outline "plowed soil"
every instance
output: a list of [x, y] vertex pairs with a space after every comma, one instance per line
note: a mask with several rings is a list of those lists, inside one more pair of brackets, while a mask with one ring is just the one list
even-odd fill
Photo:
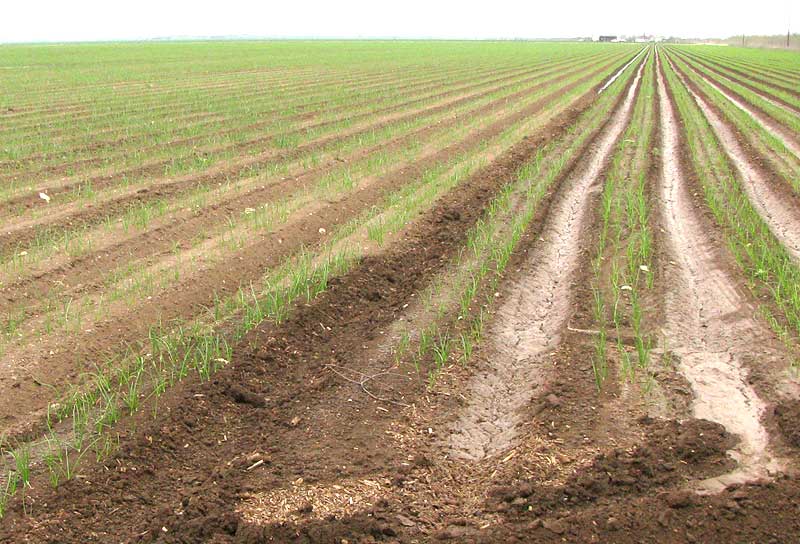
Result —
[[[330, 280], [317, 298], [299, 298], [283, 322], [263, 321], [233, 347], [233, 357], [206, 381], [190, 376], [115, 425], [120, 445], [108, 458], [84, 457], [76, 476], [51, 488], [36, 447], [32, 484], [12, 498], [0, 523], [0, 543], [158, 542], [163, 543], [297, 543], [716, 542], [800, 542], [800, 381], [788, 368], [793, 351], [757, 311], [763, 302], [750, 288], [704, 199], [677, 104], [665, 77], [663, 48], [648, 46], [540, 81], [474, 111], [488, 120], [443, 148], [424, 149], [349, 193], [299, 209], [280, 228], [252, 239], [217, 264], [73, 337], [42, 339], [43, 358], [29, 357], [25, 365], [4, 360], [1, 432], [13, 432], [15, 440], [34, 439], [44, 432], [42, 416], [53, 397], [38, 379], [14, 381], [22, 371], [55, 383], [72, 380], [86, 362], [147, 336], [148, 328], [160, 320], [198, 315], [219, 294], [233, 294], [303, 249], [319, 249], [329, 232], [379, 205], [394, 191], [494, 139], [526, 120], [542, 118], [542, 125], [509, 144], [380, 245], [371, 244], [351, 270]], [[592, 259], [601, 228], [601, 194], [647, 76], [654, 78], [655, 140], [649, 145], [644, 197], [652, 208], [655, 284], [646, 301], [658, 312], [654, 327], [667, 341], [659, 344], [649, 392], [639, 382], [617, 379], [620, 362], [612, 357], [608, 385], [598, 389], [593, 371], [596, 330], [593, 314]], [[416, 339], [423, 324], [423, 293], [445, 277], [465, 250], [471, 229], [489, 220], [488, 207], [530, 162], [547, 155], [550, 143], [569, 143], [603, 91], [614, 94], [609, 112], [548, 188], [528, 229], [522, 232], [496, 287], [480, 286], [487, 310], [483, 336], [465, 365], [448, 360], [434, 384], [428, 380], [433, 361], [422, 358], [413, 365], [394, 358], [394, 327], [409, 323]], [[60, 281], [83, 297], [102, 290], [101, 272], [155, 254], [165, 258], [175, 242], [187, 242], [194, 232], [213, 227], [250, 202], [269, 203], [304, 190], [344, 159], [337, 159], [185, 216], [179, 215], [128, 239], [115, 239], [85, 256], [19, 275], [0, 289], [0, 300], [9, 304], [30, 299], [31, 309], [45, 299], [32, 294]], [[769, 191], [769, 200], [750, 195], [789, 251], [794, 251], [800, 218], [782, 193], [768, 189], [757, 157], [707, 104], [703, 111], [740, 175]], [[467, 89], [441, 95], [442, 102], [415, 112], [413, 100], [352, 129], [307, 144], [313, 146], [448, 109], [477, 96]], [[63, 228], [98, 221], [118, 205], [112, 200], [95, 208], [80, 206], [42, 221]], [[390, 149], [458, 123], [451, 118], [357, 151], [349, 160]], [[241, 165], [158, 183], [171, 198], [201, 178], [217, 181]], [[29, 231], [4, 229], [0, 244], [4, 249], [34, 236]], [[552, 83], [571, 80], [518, 109], [513, 104]], [[551, 111], [560, 95], [592, 85], [561, 109]], [[633, 59], [614, 86], [603, 86]], [[241, 161], [274, 161], [268, 152]], [[508, 74], [490, 81], [505, 84]]]

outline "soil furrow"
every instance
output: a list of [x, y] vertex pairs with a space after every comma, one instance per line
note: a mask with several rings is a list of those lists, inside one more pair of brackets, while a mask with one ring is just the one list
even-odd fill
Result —
[[[316, 246], [325, 236], [320, 231], [342, 223], [381, 201], [389, 192], [423, 174], [427, 168], [446, 161], [479, 145], [484, 141], [500, 134], [509, 126], [543, 111], [548, 104], [574, 87], [591, 80], [608, 69], [601, 68], [472, 134], [462, 140], [382, 177], [369, 187], [334, 203], [330, 203], [310, 216], [301, 218], [298, 224], [283, 226], [274, 233], [264, 236], [260, 241], [237, 252], [230, 260], [237, 263], [235, 268], [226, 262], [203, 271], [201, 276], [184, 279], [170, 291], [127, 310], [136, 312], [136, 320], [120, 316], [96, 325], [77, 340], [44, 347], [29, 363], [14, 361], [15, 372], [33, 373], [39, 383], [62, 383], [66, 376], [75, 378], [78, 370], [89, 361], [103, 360], [126, 343], [145, 337], [148, 329], [154, 323], [197, 314], [213, 304], [216, 296], [224, 296], [235, 292], [239, 286], [258, 281], [265, 272], [302, 247]], [[26, 412], [38, 417], [37, 409], [41, 409], [49, 400], [49, 391], [43, 391], [32, 382], [26, 380], [15, 389], [15, 399], [0, 398], [0, 413], [10, 415], [19, 413], [21, 406], [26, 406]]]
[[747, 103], [742, 96], [734, 91], [729, 87], [710, 78], [689, 64], [693, 71], [710, 86], [718, 92], [726, 99], [738, 108], [746, 113], [756, 121], [764, 129], [782, 142], [784, 146], [800, 159], [800, 136], [789, 129], [771, 117], [767, 113], [760, 109]]
[[[30, 136], [46, 136], [54, 138], [70, 134], [68, 126], [64, 126], [65, 121], [84, 125], [90, 124], [102, 129], [115, 129], [107, 120], [113, 120], [120, 112], [119, 104], [120, 98], [116, 95], [104, 110], [101, 105], [95, 103], [93, 109], [87, 108], [75, 111], [55, 111], [36, 119], [30, 120], [25, 124], [14, 125], [12, 124], [0, 127], [0, 135], [13, 137], [25, 132]], [[188, 100], [169, 101], [169, 94], [163, 95], [147, 93], [148, 101], [152, 101], [155, 96], [162, 97], [153, 105], [123, 103], [124, 111], [130, 111], [142, 115], [143, 109], [149, 115], [158, 114], [166, 116], [179, 112], [183, 108], [183, 114], [190, 113], [193, 108], [203, 106], [203, 100], [199, 97]], [[305, 80], [285, 84], [285, 78], [278, 77], [274, 80], [249, 82], [238, 85], [229, 85], [213, 95], [214, 100], [228, 96], [234, 99], [239, 96], [244, 99], [257, 93], [266, 86], [277, 82], [281, 83], [280, 88], [291, 89], [293, 85], [300, 88], [305, 84]], [[200, 89], [204, 92], [212, 92], [218, 88], [212, 87], [207, 89]], [[336, 81], [333, 76], [330, 81]]]
[[742, 185], [754, 206], [776, 237], [796, 260], [800, 258], [800, 205], [786, 198], [786, 188], [780, 189], [767, 180], [762, 170], [749, 159], [738, 137], [714, 110], [679, 69], [673, 66], [681, 81], [689, 90], [694, 100], [705, 116], [718, 138], [732, 164], [742, 180]]
[[[254, 166], [277, 160], [286, 161], [345, 139], [368, 133], [389, 123], [396, 124], [441, 112], [473, 100], [475, 96], [466, 96], [446, 103], [427, 108], [422, 111], [393, 115], [381, 122], [324, 137], [311, 143], [298, 146], [294, 151], [277, 154], [269, 152], [266, 157], [258, 156], [231, 167], [220, 168], [201, 174], [159, 183], [152, 183], [148, 188], [118, 197], [95, 206], [87, 206], [77, 210], [54, 213], [38, 222], [35, 228], [29, 221], [5, 226], [5, 231], [0, 238], [0, 250], [8, 252], [35, 239], [40, 228], [57, 228], [69, 225], [69, 228], [95, 224], [105, 217], [122, 211], [134, 203], [139, 204], [179, 194], [201, 184], [209, 184], [235, 176]], [[507, 100], [512, 100], [581, 73], [586, 69], [578, 69], [537, 84], [505, 98]], [[616, 63], [612, 62], [594, 71], [588, 77], [605, 69]]]
[[[441, 91], [428, 95], [423, 94], [430, 90], [440, 88], [441, 84], [424, 85], [416, 87], [412, 85], [408, 86], [417, 96], [424, 95], [412, 101], [406, 100], [398, 104], [393, 104], [364, 113], [359, 113], [359, 106], [371, 104], [375, 100], [366, 100], [340, 107], [325, 109], [326, 116], [339, 110], [356, 109], [345, 116], [340, 116], [331, 121], [309, 121], [287, 132], [280, 132], [282, 136], [302, 135], [305, 131], [323, 128], [344, 119], [353, 120], [368, 115], [377, 115], [384, 114], [410, 106], [423, 100], [435, 100], [480, 87], [506, 81], [512, 81], [526, 74], [532, 74], [531, 78], [519, 81], [519, 83], [552, 73], [556, 67], [570, 63], [553, 63], [553, 65], [524, 70], [478, 83], [473, 82], [476, 78], [474, 72], [469, 79], [472, 83], [460, 84], [445, 91]], [[124, 176], [160, 175], [173, 160], [174, 158], [153, 160], [141, 164], [123, 168], [110, 173], [104, 171], [82, 174], [80, 180], [65, 183], [61, 180], [56, 184], [41, 182], [36, 186], [37, 191], [47, 190], [54, 196], [72, 190], [77, 186], [89, 184], [95, 189], [100, 189], [110, 185]], [[247, 141], [194, 150], [193, 153], [215, 153], [240, 149], [244, 152], [256, 145], [269, 142], [280, 133], [274, 132], [266, 135], [262, 134]], [[8, 199], [3, 202], [1, 209], [14, 209], [27, 204], [36, 203], [35, 194]], [[237, 127], [216, 132], [214, 136], [265, 126], [273, 121], [267, 120], [243, 127]], [[185, 145], [203, 136], [193, 136], [169, 142], [168, 145]], [[56, 166], [56, 173], [68, 171], [78, 165], [74, 162]], [[286, 118], [286, 120], [304, 120], [309, 114], [304, 107], [304, 112]], [[108, 159], [108, 154], [104, 154], [103, 160]], [[157, 148], [162, 148], [165, 144], [159, 144]], [[140, 152], [149, 148], [139, 148]]]
[[[102, 286], [98, 282], [102, 273], [143, 257], [167, 257], [176, 244], [185, 244], [200, 233], [212, 230], [226, 221], [232, 214], [236, 214], [249, 207], [254, 209], [292, 195], [301, 193], [338, 165], [339, 161], [304, 171], [300, 174], [263, 185], [230, 198], [222, 198], [215, 201], [214, 205], [198, 211], [193, 211], [187, 216], [183, 214], [166, 223], [129, 238], [105, 245], [55, 268], [33, 271], [4, 286], [0, 290], [7, 303], [11, 304], [23, 297], [23, 293], [37, 292], [46, 293], [54, 283], [63, 286], [76, 286], [82, 296]], [[344, 159], [351, 163], [361, 160], [373, 153], [397, 149], [411, 141], [423, 141], [429, 134], [454, 126], [467, 115], [476, 118], [489, 113], [508, 102], [502, 98], [471, 111], [422, 128], [379, 145], [362, 149]], [[29, 303], [27, 311], [32, 312], [37, 305]]]
[[[58, 130], [64, 127], [51, 126], [52, 121], [67, 119], [76, 122], [87, 120], [95, 122], [120, 114], [120, 104], [125, 111], [140, 114], [145, 110], [151, 114], [164, 111], [166, 115], [177, 112], [188, 113], [191, 108], [203, 105], [203, 93], [212, 93], [208, 96], [216, 101], [222, 98], [234, 99], [238, 97], [244, 99], [268, 88], [270, 92], [281, 91], [292, 97], [293, 91], [298, 89], [305, 90], [309, 82], [316, 83], [323, 81], [330, 85], [339, 80], [343, 86], [356, 82], [360, 78], [366, 80], [390, 80], [395, 76], [366, 71], [344, 75], [335, 73], [321, 74], [292, 74], [305, 79], [287, 79], [286, 74], [277, 74], [274, 78], [259, 80], [247, 80], [209, 85], [201, 84], [191, 89], [170, 91], [157, 87], [142, 93], [137, 98], [142, 98], [141, 102], [126, 99], [114, 91], [109, 99], [107, 94], [101, 99], [93, 99], [89, 101], [90, 108], [84, 108], [78, 111], [73, 110], [53, 110], [40, 118], [32, 119], [26, 124], [0, 126], [0, 134], [28, 130], [39, 133], [42, 129]], [[193, 96], [191, 90], [199, 94]]]
[[[135, 438], [123, 441], [122, 448], [107, 476], [65, 486], [56, 504], [44, 488], [33, 519], [21, 517], [22, 511], [12, 513], [0, 529], [0, 539], [25, 535], [33, 541], [55, 533], [62, 542], [129, 540], [199, 541], [235, 533], [237, 523], [233, 507], [253, 475], [240, 465], [252, 451], [262, 451], [265, 446], [305, 455], [313, 451], [326, 452], [328, 448], [294, 447], [305, 435], [306, 424], [286, 426], [285, 421], [325, 391], [325, 400], [334, 399], [349, 411], [369, 407], [362, 398], [346, 403], [349, 386], [333, 379], [323, 366], [328, 360], [349, 366], [359, 362], [354, 355], [396, 317], [410, 296], [441, 270], [460, 247], [470, 226], [480, 217], [485, 205], [541, 144], [561, 132], [592, 102], [587, 94], [575, 108], [554, 120], [545, 131], [525, 140], [442, 199], [402, 239], [377, 256], [366, 258], [355, 270], [332, 283], [331, 290], [307, 306], [300, 307], [282, 326], [264, 325], [243, 344], [234, 361], [207, 383], [185, 383], [174, 392], [175, 401], [153, 422], [142, 420]], [[360, 434], [347, 450], [329, 453], [349, 455], [348, 467], [306, 466], [309, 475], [324, 470], [361, 473], [363, 463], [372, 464], [392, 455], [390, 450], [378, 455], [352, 445], [381, 440], [381, 429], [387, 429], [395, 415], [372, 416], [370, 426], [364, 427], [357, 412], [335, 419], [340, 436], [353, 432]], [[257, 409], [231, 401], [228, 391], [231, 384], [248, 384], [269, 398], [265, 407]], [[281, 482], [301, 467], [288, 456], [289, 464], [282, 466], [274, 481]], [[246, 349], [247, 342], [261, 347]], [[331, 329], [320, 328], [319, 323], [327, 323]]]
[[693, 206], [683, 174], [682, 153], [676, 114], [666, 89], [663, 74], [659, 69], [657, 85], [661, 114], [662, 140], [661, 213], [666, 230], [667, 249], [672, 265], [669, 271], [672, 288], [666, 291], [667, 320], [665, 327], [672, 353], [677, 356], [681, 373], [688, 379], [694, 392], [693, 409], [695, 417], [715, 421], [741, 439], [732, 453], [739, 466], [733, 471], [698, 483], [700, 492], [717, 492], [734, 483], [741, 483], [769, 476], [783, 466], [770, 450], [768, 433], [762, 421], [767, 407], [749, 383], [743, 359], [755, 345], [769, 345], [773, 335], [763, 324], [752, 317], [755, 312], [735, 280], [725, 270], [717, 246], [709, 241], [706, 228]]
[[[82, 285], [82, 289], [91, 287], [90, 280], [102, 271], [140, 257], [155, 255], [170, 250], [176, 242], [180, 243], [191, 239], [198, 232], [205, 231], [222, 222], [232, 214], [236, 214], [248, 207], [255, 208], [263, 204], [275, 201], [283, 197], [300, 192], [340, 163], [336, 161], [303, 172], [298, 175], [263, 185], [230, 198], [224, 198], [215, 202], [214, 206], [204, 208], [198, 212], [192, 211], [187, 218], [183, 213], [166, 223], [129, 238], [98, 247], [89, 253], [47, 270], [37, 269], [3, 287], [2, 291], [9, 303], [19, 297], [14, 293], [36, 291], [38, 286], [46, 291], [54, 281], [66, 285]], [[345, 159], [349, 162], [358, 161], [377, 151], [385, 151], [397, 148], [407, 142], [424, 139], [428, 134], [456, 124], [462, 116], [457, 116], [434, 125], [428, 126], [374, 147], [364, 148]], [[506, 97], [482, 106], [468, 113], [472, 117], [484, 115], [507, 103]]]
[[[760, 97], [774, 105], [785, 110], [791, 114], [800, 115], [800, 110], [794, 105], [774, 95], [770, 94], [759, 88], [740, 79], [733, 78], [728, 74], [726, 74], [714, 66], [708, 64], [694, 58], [691, 59], [718, 76], [729, 79], [746, 88]], [[682, 51], [682, 56], [687, 56]]]
[[610, 77], [598, 91], [598, 94], [601, 93], [616, 81], [621, 75], [630, 65], [634, 63], [636, 59], [647, 51], [646, 47], [640, 50], [628, 63], [623, 66]]
[[[186, 80], [170, 87], [165, 87], [163, 82], [156, 84], [144, 82], [132, 82], [124, 92], [119, 89], [125, 86], [118, 83], [112, 83], [104, 84], [107, 89], [100, 89], [98, 85], [92, 89], [105, 94], [113, 93], [115, 97], [136, 98], [151, 96], [156, 92], [166, 94], [183, 94], [194, 89], [226, 89], [235, 86], [229, 76], [234, 74], [214, 74], [219, 80], [215, 82], [208, 77], [198, 78], [198, 83], [186, 83]], [[29, 114], [67, 111], [71, 108], [97, 104], [96, 97], [77, 100], [54, 100], [48, 103], [47, 107], [39, 109], [27, 108], [25, 103], [21, 104], [12, 103], [9, 117], [13, 119], [25, 117], [22, 113]], [[277, 81], [284, 81], [287, 76], [286, 71], [279, 69], [268, 69], [249, 72], [250, 76], [257, 74], [265, 75], [274, 74]], [[36, 90], [41, 91], [41, 95], [32, 100], [27, 104], [42, 105], [42, 96], [53, 98], [52, 94], [54, 89], [45, 89], [40, 87]], [[303, 76], [312, 77], [316, 74], [310, 69], [291, 71], [291, 77], [298, 77]], [[72, 87], [69, 91], [78, 93], [86, 87]], [[27, 93], [25, 98], [31, 98], [34, 93]], [[258, 83], [267, 83], [272, 80], [268, 80]], [[55, 88], [61, 92], [63, 88]], [[130, 85], [136, 86], [131, 89]]]
[[[153, 121], [151, 116], [139, 125], [125, 124], [122, 128], [116, 125], [106, 130], [94, 131], [90, 143], [84, 143], [78, 140], [82, 145], [70, 146], [70, 142], [59, 141], [58, 151], [40, 153], [26, 156], [13, 162], [16, 168], [5, 176], [38, 175], [58, 173], [58, 168], [70, 167], [74, 168], [92, 164], [100, 164], [100, 160], [107, 160], [112, 152], [117, 150], [123, 144], [131, 146], [138, 142], [147, 140], [151, 135], [128, 136], [131, 131], [140, 128], [145, 128], [145, 124]], [[220, 135], [260, 127], [270, 122], [280, 113], [287, 108], [297, 108], [302, 110], [286, 119], [300, 118], [305, 119], [324, 110], [326, 114], [347, 107], [341, 106], [326, 108], [330, 101], [309, 102], [303, 100], [305, 92], [290, 94], [291, 103], [283, 103], [269, 110], [259, 112], [259, 116], [271, 116], [248, 125], [228, 128], [213, 134]], [[173, 111], [170, 120], [177, 130], [207, 126], [225, 123], [230, 120], [223, 116], [224, 112], [214, 112], [192, 113], [185, 117], [181, 115], [175, 116]], [[104, 157], [92, 157], [71, 161], [68, 165], [60, 164], [45, 165], [36, 170], [24, 169], [18, 165], [31, 163], [39, 165], [46, 160], [58, 160], [65, 154], [94, 153], [104, 150]], [[357, 80], [351, 86], [361, 92], [372, 89], [379, 89], [385, 87], [386, 83], [382, 78], [378, 83], [371, 83], [367, 80]], [[436, 78], [431, 84], [429, 77], [398, 87], [402, 89], [409, 89], [416, 85], [429, 85], [434, 88], [449, 79]], [[255, 89], [252, 93], [234, 97], [239, 100], [247, 101], [248, 105], [257, 106], [260, 89]], [[180, 143], [186, 143], [200, 139], [208, 134], [190, 136], [170, 141], [169, 145]], [[127, 134], [111, 139], [99, 139], [103, 134], [124, 131]], [[156, 145], [136, 148], [139, 152], [156, 149]], [[323, 91], [315, 88], [310, 91], [315, 97]], [[199, 121], [181, 124], [184, 121], [192, 121], [202, 115]], [[348, 88], [344, 82], [339, 82], [340, 88]], [[332, 85], [326, 81], [325, 85]]]
[[[90, 173], [76, 181], [38, 186], [38, 190], [45, 190], [53, 197], [69, 192], [82, 185], [88, 185], [98, 190], [113, 186], [125, 178], [163, 175], [165, 169], [173, 162], [174, 158], [153, 160], [137, 165], [110, 172]], [[336, 125], [344, 120], [351, 121], [389, 114], [428, 100], [435, 100], [453, 95], [459, 96], [459, 92], [467, 91], [478, 85], [468, 85], [447, 91], [439, 91], [429, 96], [408, 100], [372, 111], [365, 112], [361, 110], [327, 121], [313, 122], [279, 134], [285, 137], [300, 136], [310, 130], [317, 130]], [[248, 151], [261, 146], [272, 148], [272, 141], [279, 133], [273, 132], [266, 135], [262, 134], [245, 142], [237, 142], [192, 152], [196, 154], [230, 152], [245, 156]], [[30, 194], [13, 197], [2, 202], [0, 210], [9, 211], [24, 207], [30, 207], [37, 204], [38, 193]], [[271, 148], [266, 156], [280, 157], [280, 152]], [[369, 100], [359, 104], [368, 105], [373, 102]], [[71, 164], [64, 164], [61, 168], [70, 168]], [[261, 158], [264, 159], [265, 153], [261, 153]]]
[[586, 156], [586, 164], [568, 180], [564, 194], [552, 206], [539, 242], [523, 265], [524, 272], [513, 289], [513, 294], [499, 309], [490, 330], [491, 366], [476, 375], [468, 386], [469, 403], [456, 423], [449, 440], [453, 455], [460, 458], [478, 460], [502, 451], [512, 445], [524, 416], [521, 411], [545, 384], [552, 364], [546, 357], [559, 343], [572, 307], [571, 292], [582, 253], [592, 197], [599, 189], [604, 171], [614, 147], [628, 122], [644, 66], [642, 62], [620, 108]]
[[[310, 119], [324, 111], [326, 115], [339, 111], [346, 110], [361, 103], [372, 103], [370, 100], [332, 107], [326, 107], [330, 100], [322, 100], [318, 102], [305, 102], [300, 98], [306, 93], [294, 93], [290, 95], [293, 105], [286, 104], [259, 113], [259, 116], [273, 116], [244, 126], [227, 127], [212, 134], [216, 137], [265, 126], [276, 119], [275, 115], [290, 107], [302, 110], [286, 118], [287, 120], [296, 119]], [[390, 85], [394, 81], [392, 92], [401, 92], [405, 90], [415, 90], [420, 93], [424, 90], [440, 88], [444, 82], [453, 83], [454, 77], [464, 75], [461, 73], [450, 73], [443, 78], [438, 73], [435, 78], [428, 77], [407, 83], [405, 79], [401, 80], [389, 80]], [[147, 134], [136, 137], [125, 136], [109, 141], [98, 141], [96, 132], [91, 143], [82, 148], [68, 148], [72, 154], [84, 150], [90, 152], [105, 151], [102, 160], [108, 160], [111, 151], [121, 144], [131, 145], [138, 141], [147, 140]], [[73, 161], [68, 164], [58, 164], [45, 167], [35, 172], [18, 170], [12, 173], [15, 176], [35, 174], [51, 174], [84, 165], [101, 164], [98, 158], [91, 157], [78, 161]], [[186, 144], [208, 136], [208, 134], [183, 137], [153, 146], [137, 147], [139, 153], [165, 145]], [[364, 86], [365, 81], [355, 81], [352, 87], [362, 94], [369, 90], [375, 90], [387, 87], [387, 81], [378, 82]], [[227, 121], [220, 112], [215, 119], [182, 126], [178, 129], [223, 123]], [[23, 161], [36, 161], [64, 154], [64, 149], [49, 155], [42, 154], [24, 157]], [[491, 71], [492, 74], [501, 74], [505, 72], [524, 73], [524, 70], [509, 70]], [[470, 79], [477, 79], [489, 72], [477, 74], [472, 70]], [[347, 88], [346, 82], [338, 82], [338, 89]], [[403, 85], [397, 85], [398, 81], [404, 81]], [[314, 93], [319, 94], [319, 90], [315, 88]], [[253, 96], [243, 96], [243, 100]], [[504, 79], [499, 76], [498, 81]]]
[[[729, 71], [743, 78], [751, 80], [794, 96], [800, 99], [800, 92], [795, 88], [787, 87], [779, 84], [775, 81], [765, 79], [755, 76], [753, 72], [747, 72], [725, 65], [721, 65], [717, 66], [695, 55], [690, 56], [699, 63], [715, 73], [724, 77], [730, 78], [730, 74], [725, 74], [723, 70]], [[747, 83], [737, 79], [737, 82], [744, 86], [753, 87]], [[758, 89], [753, 92], [765, 93], [763, 90]]]

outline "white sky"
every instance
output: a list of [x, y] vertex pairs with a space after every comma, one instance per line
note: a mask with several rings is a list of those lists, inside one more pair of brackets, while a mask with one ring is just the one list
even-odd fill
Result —
[[800, 27], [800, 0], [663, 0], [659, 1], [611, 0], [604, 1], [550, 0], [544, 2], [500, 0], [466, 1], [411, 0], [388, 2], [357, 0], [282, 0], [277, 2], [185, 0], [5, 0], [0, 11], [0, 43], [27, 41], [69, 41], [142, 39], [158, 37], [203, 36], [317, 37], [498, 38], [543, 38], [642, 33], [688, 37], [726, 37], [739, 34], [781, 34], [786, 32], [790, 16], [792, 25]]

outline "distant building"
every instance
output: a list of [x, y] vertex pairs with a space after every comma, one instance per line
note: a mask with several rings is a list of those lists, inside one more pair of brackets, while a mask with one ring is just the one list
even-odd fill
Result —
[[618, 36], [604, 35], [606, 36], [601, 35], [598, 41], [603, 42], [612, 42], [616, 40]]

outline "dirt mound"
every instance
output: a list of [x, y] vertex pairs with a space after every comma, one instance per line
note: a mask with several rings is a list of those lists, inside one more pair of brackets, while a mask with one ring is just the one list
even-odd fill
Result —
[[775, 406], [774, 414], [778, 428], [788, 443], [795, 448], [800, 448], [800, 401], [796, 400]]
[[496, 503], [495, 509], [501, 511], [515, 511], [535, 515], [576, 504], [622, 494], [642, 494], [650, 490], [676, 485], [695, 478], [707, 477], [723, 473], [734, 464], [725, 454], [735, 443], [735, 438], [728, 434], [721, 425], [705, 420], [689, 420], [683, 423], [672, 420], [657, 420], [650, 418], [644, 418], [639, 421], [651, 429], [646, 443], [631, 449], [615, 449], [597, 456], [589, 466], [573, 475], [562, 487], [550, 488], [528, 482], [515, 486], [494, 488], [490, 494]]

